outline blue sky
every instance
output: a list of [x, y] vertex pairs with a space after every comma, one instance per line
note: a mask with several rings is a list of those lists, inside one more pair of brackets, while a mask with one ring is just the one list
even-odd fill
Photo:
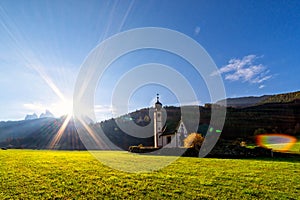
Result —
[[[63, 0], [45, 1], [31, 0], [27, 1], [9, 0], [1, 0], [0, 5], [0, 87], [1, 94], [0, 105], [0, 120], [14, 120], [23, 119], [26, 114], [36, 113], [40, 114], [47, 108], [57, 116], [64, 114], [71, 107], [74, 85], [82, 63], [89, 54], [100, 42], [117, 33], [134, 28], [149, 27], [162, 27], [175, 30], [183, 33], [200, 43], [210, 55], [218, 67], [224, 81], [227, 97], [248, 96], [288, 92], [299, 90], [300, 61], [299, 57], [300, 49], [300, 1], [292, 1], [207, 1], [95, 1]], [[112, 90], [124, 74], [137, 65], [154, 62], [165, 64], [171, 66], [186, 77], [190, 82], [195, 90], [198, 100], [202, 104], [210, 101], [209, 93], [203, 80], [195, 74], [192, 67], [184, 60], [168, 53], [156, 50], [144, 50], [125, 55], [112, 64], [100, 81], [101, 86], [95, 91], [95, 109], [99, 120], [113, 117], [111, 103]], [[156, 93], [160, 93], [162, 103], [175, 106], [178, 102], [175, 95], [167, 88], [154, 84], [144, 86], [135, 91], [129, 101], [129, 111], [149, 106], [153, 103]]]

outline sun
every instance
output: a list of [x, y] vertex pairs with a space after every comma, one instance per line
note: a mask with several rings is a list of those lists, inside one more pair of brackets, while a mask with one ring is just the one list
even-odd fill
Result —
[[73, 102], [69, 100], [65, 100], [63, 101], [62, 101], [53, 105], [53, 108], [56, 113], [57, 116], [57, 114], [60, 116], [66, 116], [66, 118], [64, 118], [64, 120], [58, 131], [50, 142], [48, 146], [51, 149], [55, 148], [56, 144], [58, 144], [67, 127], [69, 123], [72, 118], [73, 114]]
[[54, 114], [54, 115], [58, 117], [66, 115], [71, 116], [73, 115], [73, 101], [71, 100], [64, 100], [60, 101], [56, 103], [52, 104], [51, 109], [51, 110]]

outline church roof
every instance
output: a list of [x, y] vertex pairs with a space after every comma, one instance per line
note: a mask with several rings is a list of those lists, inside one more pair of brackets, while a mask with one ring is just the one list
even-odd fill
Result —
[[157, 100], [155, 104], [157, 104], [162, 105], [159, 100], [159, 94], [157, 94], [157, 98], [156, 96]]
[[167, 121], [162, 130], [162, 132], [159, 137], [164, 136], [171, 135], [175, 134], [178, 130], [181, 123], [183, 123], [188, 132], [188, 133], [197, 132], [198, 132], [198, 124], [193, 124], [187, 120], [186, 121], [180, 120], [176, 122], [172, 121]]
[[178, 123], [170, 122], [166, 122], [166, 123], [162, 129], [162, 134], [161, 132], [160, 137], [163, 136], [176, 134], [174, 133], [177, 132], [178, 126], [179, 123], [177, 122]]
[[159, 102], [159, 100], [156, 101], [158, 102], [154, 103], [157, 104], [161, 105], [163, 104]]

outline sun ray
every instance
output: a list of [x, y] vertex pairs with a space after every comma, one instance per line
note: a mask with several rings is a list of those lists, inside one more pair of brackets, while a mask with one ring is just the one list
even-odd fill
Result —
[[[50, 77], [45, 71], [43, 65], [40, 61], [36, 56], [34, 52], [30, 51], [32, 50], [25, 47], [27, 46], [24, 44], [25, 38], [23, 38], [20, 30], [7, 14], [4, 8], [0, 4], [0, 26], [4, 28], [13, 42], [14, 48], [19, 56], [25, 61], [25, 66], [29, 68], [34, 70], [50, 88], [63, 103], [65, 106], [69, 103], [61, 91]], [[64, 132], [70, 121], [73, 114], [72, 115], [72, 110], [67, 113], [67, 117], [52, 140], [50, 142], [49, 146], [52, 150], [60, 140]]]
[[[85, 135], [84, 137], [86, 137], [87, 138], [81, 138], [81, 139], [88, 140], [87, 136], [92, 138], [92, 142], [96, 144], [96, 148], [94, 145], [92, 149], [108, 149], [107, 143], [106, 145], [104, 141], [103, 141], [97, 137], [97, 133], [96, 135], [95, 133], [82, 119], [78, 118], [79, 121], [82, 126], [84, 127], [85, 131], [80, 133], [88, 134], [90, 135]], [[82, 137], [84, 136], [82, 134]], [[80, 129], [79, 131], [81, 131]]]
[[60, 99], [64, 102], [66, 102], [67, 101], [65, 97], [62, 93], [61, 91], [56, 85], [53, 81], [44, 71], [41, 67], [33, 65], [34, 64], [29, 65], [34, 69], [47, 84]]
[[20, 30], [10, 18], [7, 14], [3, 7], [0, 4], [0, 24], [5, 30], [8, 33], [14, 44], [15, 48], [14, 48], [19, 55], [19, 56], [23, 58], [25, 62], [27, 67], [36, 71], [39, 75], [54, 92], [61, 100], [65, 102], [67, 100], [66, 99], [63, 94], [53, 81], [47, 74], [43, 69], [41, 62], [37, 59], [36, 55], [30, 50], [32, 49], [25, 48], [24, 41], [26, 40], [20, 35], [22, 35]]
[[51, 141], [49, 145], [49, 148], [52, 149], [54, 148], [57, 143], [58, 145], [58, 143], [60, 140], [66, 128], [69, 123], [70, 119], [71, 121], [72, 115], [70, 114], [68, 115], [67, 116], [67, 117], [58, 131], [55, 135], [53, 139]]

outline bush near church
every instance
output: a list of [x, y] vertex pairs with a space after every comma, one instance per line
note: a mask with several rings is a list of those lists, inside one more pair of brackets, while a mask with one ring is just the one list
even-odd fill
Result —
[[184, 147], [187, 148], [195, 148], [196, 150], [200, 150], [200, 148], [204, 140], [204, 138], [201, 134], [197, 133], [192, 133], [188, 135], [187, 138], [184, 139]]

